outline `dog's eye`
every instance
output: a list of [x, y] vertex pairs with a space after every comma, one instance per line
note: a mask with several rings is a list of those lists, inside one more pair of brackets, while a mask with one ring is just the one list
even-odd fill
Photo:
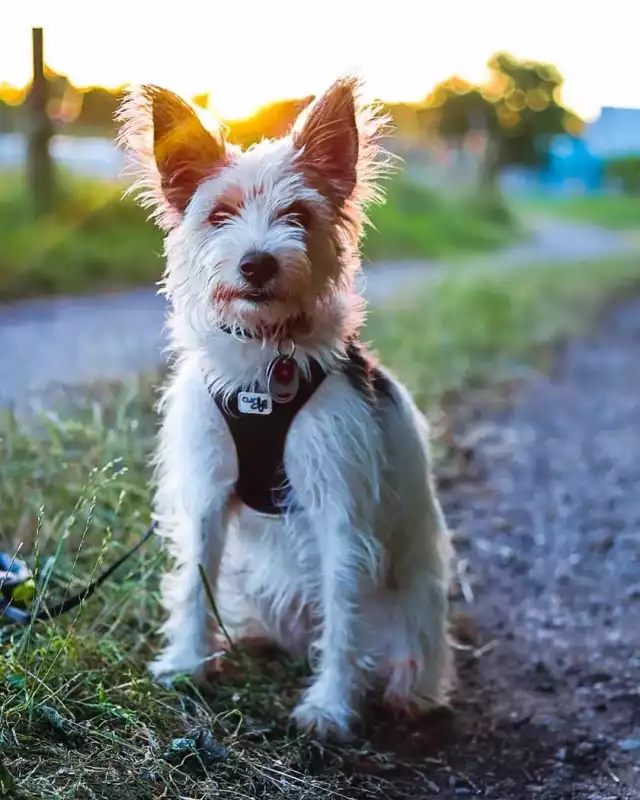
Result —
[[221, 205], [214, 208], [209, 215], [208, 220], [209, 222], [214, 228], [219, 226], [223, 223], [231, 218], [235, 213], [235, 209]]
[[278, 213], [278, 218], [284, 218], [288, 221], [305, 229], [309, 228], [312, 221], [312, 216], [310, 210], [304, 203], [298, 202], [294, 202]]

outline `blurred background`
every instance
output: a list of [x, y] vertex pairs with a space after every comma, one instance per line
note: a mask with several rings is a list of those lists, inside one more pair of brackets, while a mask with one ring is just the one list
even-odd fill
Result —
[[[124, 84], [147, 81], [166, 86], [225, 121], [231, 140], [246, 145], [285, 133], [300, 110], [339, 74], [353, 69], [366, 79], [369, 98], [384, 103], [397, 129], [387, 146], [401, 157], [403, 167], [387, 186], [388, 204], [374, 210], [362, 253], [372, 291], [383, 295], [451, 262], [472, 262], [478, 255], [508, 263], [606, 256], [621, 246], [605, 229], [634, 229], [640, 209], [640, 91], [632, 56], [640, 13], [635, 1], [616, 0], [590, 8], [576, 2], [536, 2], [518, 9], [502, 0], [440, 4], [399, 1], [379, 13], [360, 0], [322, 3], [322, 8], [305, 10], [287, 0], [207, 9], [185, 0], [178, 14], [165, 14], [147, 3], [110, 2], [88, 13], [84, 5], [68, 0], [49, 4], [19, 3], [5, 15], [0, 31], [0, 263], [0, 325], [9, 348], [25, 347], [24, 314], [6, 307], [28, 297], [96, 297], [106, 291], [152, 286], [162, 276], [161, 237], [130, 198], [124, 199], [123, 154], [114, 146], [115, 114]], [[147, 294], [127, 293], [100, 304], [102, 342], [110, 329], [109, 347], [76, 354], [93, 377], [98, 363], [108, 378], [149, 366], [156, 359], [160, 333], [138, 338], [138, 327], [158, 332], [163, 308]], [[46, 307], [58, 330], [84, 307], [93, 321], [96, 304]], [[50, 378], [74, 378], [61, 367]]]

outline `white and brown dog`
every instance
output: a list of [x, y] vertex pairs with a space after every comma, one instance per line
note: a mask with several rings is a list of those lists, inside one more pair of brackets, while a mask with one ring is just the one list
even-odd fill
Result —
[[384, 166], [379, 142], [385, 119], [360, 102], [359, 81], [347, 77], [336, 82], [303, 113], [288, 136], [241, 150], [204, 126], [195, 111], [172, 92], [150, 85], [131, 92], [122, 105], [122, 141], [136, 161], [142, 200], [167, 232], [165, 291], [171, 305], [170, 328], [175, 365], [161, 405], [162, 425], [157, 456], [156, 515], [176, 566], [163, 582], [166, 646], [151, 670], [165, 681], [180, 672], [202, 677], [216, 650], [217, 628], [197, 566], [204, 567], [225, 627], [235, 640], [259, 639], [274, 642], [291, 653], [310, 657], [316, 675], [293, 714], [300, 727], [319, 736], [348, 734], [367, 688], [381, 686], [390, 706], [421, 710], [443, 700], [451, 673], [446, 631], [450, 544], [430, 474], [428, 425], [404, 387], [389, 373], [375, 365], [357, 339], [363, 320], [363, 302], [354, 289], [366, 203], [379, 198], [376, 182]]

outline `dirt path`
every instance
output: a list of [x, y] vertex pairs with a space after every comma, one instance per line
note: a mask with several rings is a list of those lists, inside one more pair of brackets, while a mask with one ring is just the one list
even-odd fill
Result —
[[[163, 327], [166, 308], [164, 302], [151, 287], [131, 291], [97, 296], [33, 300], [0, 306], [0, 405], [24, 404], [27, 399], [47, 408], [55, 396], [49, 391], [53, 385], [77, 385], [97, 380], [127, 379], [156, 368], [163, 362], [162, 350], [166, 343]], [[581, 224], [536, 219], [530, 239], [480, 257], [470, 257], [458, 267], [436, 262], [405, 262], [382, 264], [369, 267], [363, 277], [363, 290], [369, 301], [375, 304], [410, 293], [417, 287], [454, 269], [517, 268], [526, 264], [569, 263], [584, 259], [598, 259], [637, 249], [638, 245], [624, 234]]]
[[444, 501], [461, 560], [469, 565], [461, 584], [468, 599], [455, 604], [473, 617], [476, 631], [471, 649], [459, 654], [460, 683], [452, 715], [419, 727], [404, 739], [394, 730], [379, 730], [380, 743], [405, 739], [399, 755], [407, 760], [388, 795], [403, 790], [406, 796], [452, 798], [476, 796], [506, 800], [628, 800], [640, 798], [640, 375], [640, 301], [613, 311], [599, 333], [569, 346], [558, 361], [554, 377], [523, 387], [503, 410], [466, 410], [455, 419], [469, 479], [444, 481]]

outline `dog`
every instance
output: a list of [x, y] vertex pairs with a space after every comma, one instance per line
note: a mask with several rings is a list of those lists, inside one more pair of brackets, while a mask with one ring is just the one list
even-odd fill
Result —
[[[359, 244], [369, 203], [382, 200], [380, 184], [390, 158], [381, 145], [389, 122], [376, 106], [362, 102], [362, 81], [350, 76], [340, 78], [303, 110], [287, 135], [242, 149], [226, 141], [221, 126], [205, 125], [199, 112], [170, 91], [150, 84], [129, 90], [121, 106], [119, 140], [135, 164], [137, 196], [165, 232], [166, 267], [161, 287], [169, 302], [171, 374], [158, 406], [161, 422], [156, 458], [154, 513], [175, 565], [162, 582], [164, 648], [150, 670], [162, 682], [184, 673], [206, 681], [220, 652], [221, 624], [234, 642], [269, 642], [311, 663], [313, 677], [292, 714], [300, 729], [320, 738], [350, 736], [368, 691], [378, 688], [388, 707], [420, 713], [445, 701], [453, 677], [447, 631], [450, 541], [431, 473], [428, 424], [402, 383], [376, 361], [358, 339], [366, 306], [353, 286], [360, 267]], [[214, 595], [217, 614], [211, 612], [206, 583]]]

